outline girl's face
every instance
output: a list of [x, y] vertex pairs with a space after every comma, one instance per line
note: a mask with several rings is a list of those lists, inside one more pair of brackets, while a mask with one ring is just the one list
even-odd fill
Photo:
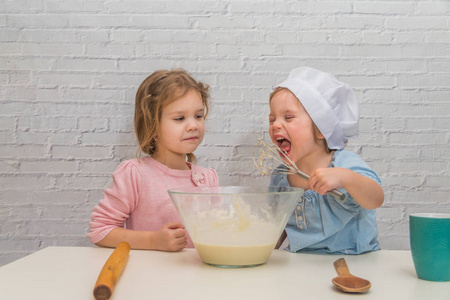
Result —
[[[300, 102], [289, 90], [281, 90], [273, 96], [270, 103], [269, 128], [269, 133], [273, 143], [277, 145], [286, 152], [293, 161], [297, 163], [307, 158], [311, 158], [318, 153], [324, 151], [323, 146], [318, 143], [315, 138], [315, 133], [313, 122], [309, 115]], [[316, 138], [323, 139], [323, 136], [318, 132]]]
[[187, 153], [193, 153], [201, 142], [204, 136], [204, 132], [205, 128], [204, 123], [204, 107], [200, 93], [192, 89], [185, 95], [169, 104], [163, 109], [161, 118], [160, 125], [156, 139], [156, 152], [152, 157], [164, 161], [167, 166], [167, 162], [173, 162], [180, 161], [180, 157], [184, 163]]

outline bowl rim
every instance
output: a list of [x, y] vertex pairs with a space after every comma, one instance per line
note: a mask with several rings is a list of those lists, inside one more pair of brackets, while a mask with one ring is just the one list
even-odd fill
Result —
[[[267, 186], [217, 186], [211, 187], [205, 186], [197, 187], [181, 187], [169, 189], [168, 192], [170, 194], [187, 194], [196, 195], [200, 194], [207, 195], [209, 194], [214, 195], [225, 195], [238, 194], [242, 195], [269, 194], [289, 194], [304, 193], [304, 189], [295, 187], [289, 187]], [[225, 191], [213, 192], [214, 189], [228, 189], [231, 191]], [[232, 191], [232, 189], [245, 189], [241, 192]], [[282, 189], [282, 191], [276, 191], [276, 189]], [[274, 189], [274, 191], [269, 191], [270, 189]], [[259, 189], [262, 191], [257, 191]]]

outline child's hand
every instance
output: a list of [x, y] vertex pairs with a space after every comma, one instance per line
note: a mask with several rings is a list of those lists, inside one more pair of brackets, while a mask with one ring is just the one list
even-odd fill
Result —
[[343, 182], [345, 175], [345, 169], [339, 168], [319, 168], [314, 171], [310, 176], [309, 181], [308, 179], [309, 188], [314, 191], [322, 195], [325, 195], [329, 191], [343, 187]]
[[170, 222], [163, 225], [159, 230], [155, 232], [158, 246], [158, 250], [167, 251], [171, 251], [175, 252], [180, 251], [187, 245], [187, 238], [185, 228], [182, 223], [176, 222]]
[[346, 190], [360, 206], [366, 209], [375, 209], [382, 205], [384, 198], [384, 193], [380, 185], [374, 180], [345, 168], [334, 167], [336, 168], [320, 168], [315, 170], [308, 181], [309, 188], [322, 195], [325, 195], [329, 191], [334, 189], [345, 188]]

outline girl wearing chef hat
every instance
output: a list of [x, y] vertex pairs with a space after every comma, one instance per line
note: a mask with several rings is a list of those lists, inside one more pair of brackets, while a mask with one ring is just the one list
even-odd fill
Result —
[[[348, 85], [337, 80], [333, 75], [310, 68], [302, 67], [293, 70], [285, 81], [276, 86], [270, 97], [269, 133], [273, 142], [283, 150], [302, 172], [311, 175], [308, 181], [297, 176], [280, 172], [284, 165], [279, 166], [271, 176], [271, 186], [289, 186], [303, 188], [305, 191], [288, 223], [278, 244], [292, 252], [312, 252], [342, 254], [358, 254], [379, 249], [375, 209], [383, 203], [384, 195], [378, 175], [357, 155], [349, 151], [343, 150], [349, 139], [358, 135], [359, 108], [354, 92]], [[343, 201], [326, 192], [337, 188], [347, 196]]]

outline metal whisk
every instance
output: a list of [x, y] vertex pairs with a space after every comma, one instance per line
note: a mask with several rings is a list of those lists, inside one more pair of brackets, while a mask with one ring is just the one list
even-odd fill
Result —
[[[260, 139], [258, 139], [258, 149], [260, 153], [258, 159], [253, 156], [253, 160], [256, 167], [263, 175], [271, 174], [273, 170], [275, 170], [280, 173], [291, 174], [297, 175], [303, 179], [308, 180], [310, 176], [298, 169], [296, 165], [288, 156], [285, 151], [281, 149], [278, 145], [271, 143], [270, 144], [266, 143]], [[341, 200], [345, 199], [346, 195], [335, 189], [328, 192], [330, 194]], [[270, 166], [266, 161], [269, 160], [273, 160], [280, 163], [286, 167], [286, 169], [278, 168], [274, 168]], [[279, 156], [281, 155], [287, 160], [285, 161]]]

